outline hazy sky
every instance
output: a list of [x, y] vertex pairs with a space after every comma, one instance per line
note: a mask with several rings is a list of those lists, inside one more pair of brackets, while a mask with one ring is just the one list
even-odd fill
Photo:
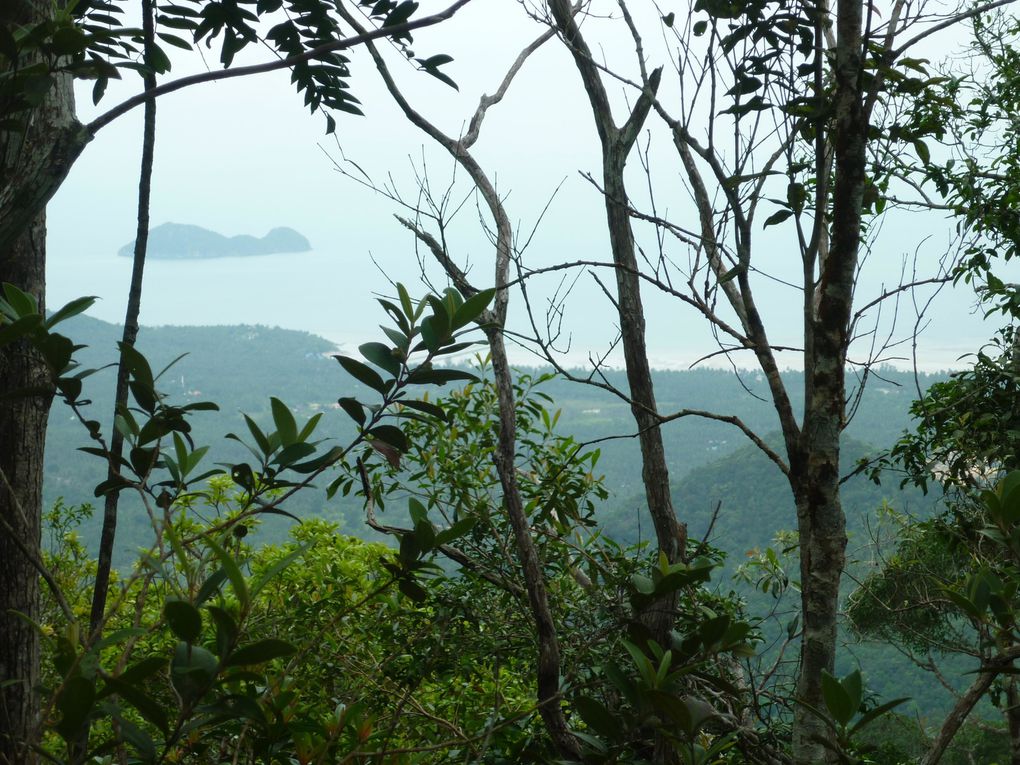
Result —
[[[491, 246], [479, 224], [475, 201], [448, 156], [407, 123], [390, 100], [366, 56], [355, 51], [352, 84], [367, 117], [338, 115], [338, 139], [323, 136], [324, 117], [307, 113], [284, 73], [204, 85], [159, 100], [151, 223], [194, 223], [227, 234], [262, 234], [274, 226], [292, 226], [310, 238], [315, 252], [299, 256], [149, 264], [141, 319], [148, 324], [260, 323], [313, 331], [345, 344], [374, 338], [383, 315], [372, 305], [372, 291], [387, 291], [386, 275], [421, 290], [415, 240], [391, 216], [408, 211], [335, 171], [342, 150], [379, 184], [392, 185], [412, 204], [418, 192], [417, 179], [427, 172], [429, 185], [440, 194], [455, 177], [451, 199], [467, 199], [450, 229], [451, 250], [481, 287], [491, 284]], [[551, 198], [551, 204], [523, 257], [527, 266], [609, 258], [601, 196], [580, 173], [598, 174], [601, 159], [587, 101], [567, 52], [555, 39], [528, 60], [503, 103], [491, 109], [475, 154], [497, 183], [524, 242]], [[50, 306], [84, 293], [104, 298], [92, 314], [114, 322], [122, 318], [129, 264], [114, 253], [134, 236], [141, 112], [137, 110], [103, 130], [85, 152], [49, 208]], [[474, 0], [450, 22], [415, 34], [416, 54], [450, 53], [456, 60], [443, 69], [459, 83], [459, 93], [393, 58], [400, 81], [411, 101], [450, 134], [460, 133], [483, 92], [493, 92], [516, 53], [542, 31], [515, 0]], [[950, 241], [951, 226], [931, 215], [887, 219], [860, 282], [859, 295], [865, 300], [898, 281], [905, 258], [924, 276]], [[996, 329], [972, 313], [973, 295], [946, 288], [935, 303], [918, 351], [925, 366], [941, 367], [983, 343]], [[702, 320], [670, 299], [648, 294], [649, 346], [659, 365], [684, 365], [715, 348]], [[583, 273], [567, 306], [563, 336], [571, 336], [570, 360], [602, 352], [615, 335], [615, 315], [591, 277]], [[692, 221], [692, 206], [680, 180], [679, 165], [656, 124], [652, 163], [657, 208], [685, 221]], [[763, 279], [757, 287], [774, 342], [797, 346], [799, 293], [789, 287]], [[608, 62], [634, 77], [633, 46], [617, 19], [594, 19], [585, 24]], [[757, 241], [758, 265], [785, 277], [797, 273], [796, 256], [780, 236]], [[203, 60], [169, 48], [176, 63], [172, 78], [204, 69]], [[100, 107], [105, 110], [140, 86], [133, 81], [113, 85]], [[914, 305], [900, 304], [898, 338], [913, 326]], [[644, 207], [647, 197], [635, 158], [632, 180], [635, 202]], [[558, 274], [535, 285], [536, 301], [556, 293]], [[79, 112], [85, 120], [96, 113], [86, 86], [79, 94]], [[621, 84], [611, 91], [620, 104], [633, 95]], [[440, 9], [446, 3], [424, 0], [420, 14]], [[685, 263], [687, 254], [676, 247], [668, 254]], [[650, 231], [643, 231], [641, 243], [654, 246]], [[208, 52], [209, 67], [217, 66], [216, 51]], [[514, 326], [526, 329], [518, 309]], [[910, 356], [909, 345], [892, 355]], [[649, 57], [663, 53], [650, 44]]]

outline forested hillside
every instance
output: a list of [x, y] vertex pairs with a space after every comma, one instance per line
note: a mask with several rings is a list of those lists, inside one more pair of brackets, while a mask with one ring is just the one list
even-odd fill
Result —
[[[200, 400], [218, 401], [223, 411], [194, 417], [196, 444], [214, 444], [221, 459], [245, 460], [243, 448], [224, 437], [227, 432], [246, 433], [242, 412], [263, 424], [270, 423], [269, 396], [280, 396], [300, 418], [325, 411], [322, 432], [338, 439], [353, 434], [349, 419], [334, 405], [338, 397], [364, 393], [364, 388], [343, 372], [331, 355], [337, 351], [329, 342], [309, 334], [268, 327], [144, 327], [138, 342], [157, 370], [186, 353], [162, 376], [159, 387], [178, 403]], [[731, 425], [698, 418], [685, 418], [664, 428], [678, 514], [688, 523], [692, 538], [703, 539], [728, 554], [727, 572], [731, 573], [770, 545], [778, 532], [794, 532], [797, 523], [790, 488], [774, 465]], [[635, 439], [630, 435], [629, 407], [605, 392], [553, 377], [538, 387], [553, 400], [549, 409], [560, 412], [556, 430], [601, 451], [596, 470], [610, 493], [594, 513], [602, 533], [626, 545], [649, 540], [650, 533], [640, 488], [640, 457]], [[943, 376], [921, 376], [887, 370], [868, 388], [851, 425], [843, 456], [845, 473], [851, 472], [859, 460], [890, 446], [910, 423], [908, 407], [915, 394]], [[773, 427], [771, 408], [752, 395], [762, 380], [724, 370], [658, 371], [654, 379], [665, 406], [732, 412], [763, 433]], [[99, 482], [104, 467], [99, 459], [76, 450], [87, 443], [83, 427], [66, 407], [55, 407], [51, 417], [46, 476], [47, 502], [94, 503], [88, 488]], [[895, 478], [879, 486], [860, 474], [850, 479], [844, 489], [853, 571], [864, 571], [875, 554], [872, 536], [880, 531], [879, 508], [886, 504], [921, 518], [931, 514], [934, 500], [915, 490], [900, 490]], [[924, 714], [941, 713], [949, 702], [948, 695], [891, 649], [860, 646], [844, 662], [848, 671], [858, 656], [869, 669], [872, 685], [886, 697], [909, 695]], [[303, 519], [321, 518], [339, 522], [345, 533], [368, 539], [380, 538], [366, 524], [361, 500], [353, 495], [327, 500], [321, 487], [301, 493], [284, 508]], [[77, 318], [68, 330], [89, 348], [81, 353], [85, 365], [110, 363], [120, 328], [94, 319]], [[152, 536], [147, 517], [126, 494], [118, 560], [126, 564]], [[721, 581], [723, 591], [734, 587], [749, 601], [751, 613], [768, 613], [773, 599], [747, 583]], [[293, 521], [270, 517], [258, 538], [261, 543], [283, 542]], [[91, 416], [108, 420], [109, 410], [97, 396], [107, 395], [102, 373], [90, 380], [98, 392]], [[83, 524], [83, 538], [92, 545], [98, 537], [98, 516]], [[788, 593], [781, 609], [791, 618], [796, 609], [795, 593]], [[388, 522], [402, 520], [403, 509], [389, 511]], [[606, 375], [619, 384], [619, 372]]]
[[[278, 396], [301, 417], [325, 411], [321, 432], [335, 438], [349, 436], [354, 428], [335, 402], [341, 397], [362, 394], [366, 388], [345, 373], [331, 356], [339, 350], [326, 340], [306, 333], [260, 326], [144, 327], [138, 343], [157, 371], [174, 362], [159, 381], [159, 386], [176, 404], [208, 399], [218, 403], [222, 412], [194, 417], [196, 444], [216, 444], [216, 453], [240, 461], [244, 449], [223, 437], [229, 432], [246, 433], [242, 412], [263, 423], [269, 419], [269, 397]], [[685, 418], [663, 427], [678, 510], [697, 539], [704, 534], [717, 503], [723, 503], [710, 541], [733, 554], [768, 543], [776, 531], [796, 528], [789, 489], [773, 466], [733, 426], [699, 418]], [[640, 492], [640, 459], [628, 405], [603, 390], [553, 378], [540, 387], [561, 413], [557, 430], [601, 451], [598, 467], [610, 494], [597, 515], [606, 533], [626, 543], [647, 539]], [[762, 380], [721, 370], [657, 371], [654, 380], [665, 410], [684, 407], [736, 414], [754, 429], [767, 433], [775, 428], [774, 410], [753, 395]], [[885, 371], [881, 380], [873, 380], [848, 430], [853, 440], [845, 451], [844, 468], [850, 472], [859, 458], [892, 445], [909, 423], [908, 407], [918, 391], [941, 377]], [[99, 482], [102, 461], [77, 449], [88, 444], [87, 433], [71, 411], [56, 406], [50, 420], [46, 468], [46, 499], [51, 503], [59, 497], [72, 504], [94, 501], [89, 488]], [[87, 348], [81, 351], [82, 366], [99, 367], [114, 362], [120, 327], [81, 316], [68, 324], [68, 332]], [[848, 484], [848, 510], [854, 529], [885, 499], [909, 511], [919, 502], [916, 494], [899, 494], [894, 481], [880, 488], [860, 477]], [[313, 515], [341, 519], [349, 534], [373, 536], [364, 525], [359, 502], [338, 496], [327, 503], [321, 493], [307, 492], [296, 499], [291, 509], [299, 516]], [[107, 398], [111, 369], [88, 379], [88, 389], [97, 391], [87, 415], [108, 423], [111, 407]], [[122, 552], [128, 555], [147, 538], [147, 521], [138, 535], [130, 534], [131, 522], [126, 523]], [[607, 373], [608, 380], [622, 385], [622, 371]]]

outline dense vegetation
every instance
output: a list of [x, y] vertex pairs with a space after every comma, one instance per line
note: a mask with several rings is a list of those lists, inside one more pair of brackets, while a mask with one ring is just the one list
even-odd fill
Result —
[[[326, 412], [319, 431], [340, 441], [354, 434], [348, 417], [333, 405], [340, 395], [364, 395], [366, 387], [345, 375], [331, 358], [332, 344], [310, 335], [274, 327], [144, 327], [138, 342], [157, 369], [185, 354], [161, 379], [161, 388], [181, 401], [209, 399], [222, 403], [220, 414], [195, 417], [194, 437], [199, 444], [213, 444], [224, 460], [241, 460], [244, 450], [222, 436], [245, 431], [241, 411], [264, 425], [273, 420], [268, 404], [271, 392], [286, 389], [288, 402], [298, 417]], [[732, 588], [750, 604], [749, 613], [766, 614], [775, 606], [772, 596], [757, 588], [759, 555], [771, 547], [783, 551], [775, 535], [795, 529], [793, 500], [789, 488], [762, 454], [725, 424], [687, 419], [663, 429], [675, 477], [674, 498], [695, 539], [705, 538], [728, 557], [718, 585], [724, 592]], [[601, 533], [625, 546], [649, 541], [639, 493], [640, 456], [634, 438], [598, 442], [599, 459], [593, 469], [606, 489], [606, 497], [594, 500], [592, 515]], [[854, 571], [865, 571], [882, 551], [874, 545], [890, 534], [892, 512], [921, 520], [933, 513], [933, 498], [890, 481], [881, 486], [858, 474], [845, 485]], [[911, 422], [909, 409], [916, 383], [913, 374], [884, 369], [882, 383], [870, 387], [849, 429], [854, 437], [844, 448], [844, 470], [850, 474], [858, 463], [892, 444]], [[537, 386], [556, 421], [556, 431], [582, 443], [628, 433], [627, 406], [603, 391], [581, 388], [554, 376]], [[848, 672], [860, 660], [875, 691], [885, 698], [910, 697], [911, 707], [926, 718], [943, 714], [952, 701], [948, 692], [889, 646], [856, 645], [841, 668]], [[737, 401], [736, 413], [764, 432], [774, 425], [771, 410], [743, 389], [731, 372], [725, 370], [657, 371], [656, 384], [664, 401], [706, 409]], [[48, 502], [95, 503], [89, 489], [102, 479], [102, 465], [93, 457], [77, 450], [78, 418], [56, 412], [50, 423], [46, 492]], [[350, 494], [325, 501], [321, 494], [306, 492], [290, 500], [287, 508], [305, 522], [321, 518], [353, 537], [377, 541], [381, 536], [366, 524], [362, 500]], [[85, 366], [100, 366], [112, 359], [101, 350], [111, 348], [120, 328], [88, 317], [77, 317], [67, 327], [88, 348], [80, 352]], [[127, 500], [117, 560], [128, 566], [152, 534], [142, 507]], [[265, 520], [255, 538], [257, 545], [284, 543], [293, 520], [278, 518]], [[99, 519], [93, 516], [80, 527], [82, 538], [95, 546]], [[386, 523], [406, 521], [406, 508], [399, 504], [386, 510]], [[789, 593], [779, 608], [787, 622], [797, 609]], [[952, 662], [943, 670], [951, 677], [969, 669], [967, 663]], [[923, 376], [916, 382], [924, 388], [945, 378], [945, 374]], [[96, 401], [93, 416], [103, 420], [109, 413]], [[745, 582], [731, 578], [743, 564]], [[522, 369], [519, 374], [539, 375], [539, 370]], [[770, 630], [786, 629], [778, 618]], [[433, 395], [449, 395], [448, 389], [436, 388]], [[754, 391], [754, 378], [744, 381]], [[787, 569], [795, 559], [786, 555]], [[235, 374], [223, 376], [224, 366]]]
[[[521, 652], [528, 630], [511, 596], [524, 586], [492, 543], [508, 536], [498, 515], [477, 516], [458, 553], [503, 581], [502, 594], [461, 566], [405, 581], [387, 561], [394, 548], [360, 541], [413, 521], [425, 508], [496, 507], [498, 485], [487, 454], [493, 447], [496, 400], [491, 381], [463, 389], [433, 388], [430, 397], [452, 417], [454, 432], [428, 422], [408, 424], [409, 447], [399, 468], [384, 462], [373, 469], [372, 511], [366, 523], [363, 491], [324, 501], [322, 494], [308, 489], [284, 505], [300, 519], [252, 521], [232, 527], [227, 520], [246, 502], [229, 481], [214, 478], [210, 490], [179, 507], [173, 534], [193, 537], [205, 525], [234, 529], [224, 549], [181, 548], [187, 585], [122, 565], [123, 590], [111, 626], [154, 625], [130, 651], [141, 666], [155, 665], [161, 650], [159, 603], [209, 597], [196, 591], [230, 555], [252, 583], [249, 605], [229, 598], [209, 612], [224, 630], [218, 608], [227, 607], [248, 634], [255, 657], [295, 645], [297, 652], [287, 665], [287, 686], [245, 715], [256, 748], [293, 736], [293, 727], [274, 730], [268, 713], [300, 721], [305, 737], [293, 740], [306, 757], [337, 757], [344, 747], [417, 748], [421, 741], [443, 741], [442, 751], [479, 758], [544, 759], [524, 678], [534, 671]], [[591, 667], [609, 623], [626, 617], [613, 591], [626, 592], [646, 555], [608, 542], [642, 543], [636, 497], [607, 490], [609, 470], [621, 481], [639, 464], [630, 438], [579, 459], [577, 429], [590, 441], [625, 427], [625, 414], [605, 395], [570, 397], [577, 388], [531, 369], [519, 371], [523, 449], [518, 470], [534, 482], [535, 509], [554, 507], [574, 524], [536, 514], [534, 522], [552, 524], [543, 554], [555, 586], [557, 618], [570, 624], [570, 666]], [[688, 509], [692, 534], [711, 543], [710, 556], [728, 561], [695, 609], [719, 608], [760, 617], [747, 669], [754, 678], [776, 659], [797, 611], [790, 590], [793, 508], [789, 490], [755, 446], [708, 438], [703, 452], [679, 452], [691, 469], [675, 485], [676, 506]], [[283, 378], [298, 422], [326, 411], [321, 432], [337, 442], [354, 434], [345, 412], [325, 406], [328, 396], [367, 394], [369, 387], [340, 372], [327, 342], [306, 334], [262, 327], [146, 328], [139, 344], [160, 367], [190, 348], [160, 379], [160, 386], [185, 403], [213, 393], [223, 402], [238, 402], [230, 429], [244, 431], [243, 405], [268, 433], [279, 414], [262, 404], [264, 394]], [[932, 515], [932, 498], [855, 476], [846, 493], [857, 570], [867, 571], [887, 527], [910, 512], [914, 521]], [[853, 648], [843, 673], [862, 663], [870, 689], [882, 698], [909, 696], [922, 720], [941, 717], [952, 702], [920, 671], [887, 645], [860, 644], [846, 634]], [[76, 610], [86, 613], [91, 565], [83, 539], [94, 539], [93, 524], [75, 506], [58, 499], [49, 519], [47, 558]], [[103, 467], [93, 456], [67, 448], [80, 428], [77, 415], [52, 421], [50, 491], [97, 483]], [[908, 375], [885, 371], [886, 386], [858, 409], [855, 431], [880, 439], [910, 418], [898, 394]], [[864, 737], [894, 763], [924, 748], [924, 733], [910, 717], [894, 716]], [[730, 372], [660, 373], [667, 395], [704, 405], [734, 381]], [[68, 325], [92, 347], [80, 351], [83, 362], [96, 365], [119, 328], [80, 316]], [[122, 562], [130, 561], [151, 537], [150, 523], [139, 505], [122, 530]], [[946, 762], [982, 747], [1003, 751], [996, 739], [968, 727]], [[851, 440], [845, 454], [847, 473], [877, 449]], [[199, 444], [223, 439], [200, 415], [191, 434]], [[968, 664], [940, 655], [941, 671], [950, 678], [966, 671]], [[574, 527], [576, 552], [563, 557], [561, 532]], [[601, 711], [581, 704], [582, 718], [597, 732]], [[454, 527], [465, 517], [444, 510], [436, 528]], [[204, 757], [212, 750], [195, 740], [184, 745], [190, 756]], [[52, 632], [62, 619], [52, 603], [43, 628]], [[591, 688], [592, 678], [567, 678], [563, 681]], [[239, 373], [232, 379], [220, 374], [225, 362]], [[666, 439], [679, 450], [691, 436]], [[165, 611], [171, 631], [182, 618]], [[749, 396], [746, 416], [753, 419], [755, 398]], [[554, 479], [558, 498], [543, 496]], [[493, 722], [492, 698], [503, 722]], [[96, 404], [81, 410], [94, 417]]]

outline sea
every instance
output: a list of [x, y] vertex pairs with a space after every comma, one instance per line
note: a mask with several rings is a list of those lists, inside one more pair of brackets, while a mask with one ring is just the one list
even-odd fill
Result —
[[[146, 264], [141, 315], [142, 325], [264, 325], [311, 332], [349, 350], [366, 341], [382, 338], [379, 325], [388, 321], [376, 298], [395, 294], [390, 279], [403, 279], [413, 294], [424, 294], [417, 261], [379, 266], [367, 259], [356, 265], [339, 253], [319, 249], [302, 253], [193, 260], [151, 260]], [[992, 337], [998, 325], [975, 312], [973, 296], [944, 290], [924, 321], [916, 347], [909, 339], [916, 317], [902, 323], [891, 347], [875, 352], [887, 339], [884, 329], [875, 333], [862, 323], [854, 350], [855, 362], [871, 358], [893, 367], [932, 372], [966, 367], [968, 358]], [[76, 297], [95, 294], [99, 299], [88, 315], [113, 323], [123, 323], [132, 260], [112, 253], [58, 253], [51, 253], [48, 269], [48, 306], [51, 310]], [[754, 361], [746, 352], [724, 354], [696, 315], [678, 312], [675, 303], [648, 303], [648, 349], [653, 368], [684, 369], [694, 366], [750, 368]], [[592, 309], [592, 297], [575, 298], [556, 343], [560, 361], [567, 367], [590, 367], [593, 358], [608, 366], [622, 366], [622, 353], [612, 345], [617, 333], [615, 313], [604, 304]], [[793, 350], [780, 353], [780, 365], [794, 370], [801, 365], [795, 342], [799, 313], [797, 304], [779, 295], [773, 301], [773, 326], [785, 332], [769, 331], [774, 343], [789, 345]], [[518, 294], [511, 298], [511, 325], [524, 335], [532, 331]], [[512, 343], [511, 352], [513, 363], [532, 366], [542, 361], [527, 344]]]

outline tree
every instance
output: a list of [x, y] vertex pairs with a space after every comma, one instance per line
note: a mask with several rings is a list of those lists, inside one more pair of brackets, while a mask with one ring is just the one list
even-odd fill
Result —
[[[327, 4], [273, 1], [257, 4], [257, 14], [232, 2], [210, 1], [164, 7], [157, 20], [161, 42], [189, 49], [190, 43], [165, 29], [184, 30], [194, 41], [222, 39], [220, 58], [225, 70], [175, 80], [118, 104], [86, 126], [75, 119], [71, 79], [84, 76], [95, 80], [94, 99], [99, 101], [109, 79], [133, 68], [149, 74], [169, 71], [170, 59], [158, 44], [144, 63], [136, 61], [140, 34], [117, 21], [127, 4], [112, 0], [61, 3], [27, 0], [5, 8], [0, 17], [0, 238], [0, 273], [34, 301], [39, 313], [45, 312], [45, 206], [91, 138], [112, 120], [159, 95], [213, 80], [292, 67], [296, 84], [310, 108], [360, 113], [356, 99], [345, 89], [349, 73], [343, 51], [366, 40], [385, 37], [409, 43], [411, 31], [451, 17], [468, 0], [458, 0], [439, 14], [410, 20], [418, 4], [411, 2], [378, 2], [365, 12], [376, 27], [362, 35], [347, 38]], [[2, 696], [6, 735], [0, 741], [0, 761], [23, 762], [12, 747], [25, 738], [38, 712], [34, 696], [38, 668], [38, 641], [30, 626], [11, 613], [18, 612], [32, 618], [38, 607], [37, 563], [41, 512], [42, 467], [46, 419], [53, 393], [46, 361], [23, 341], [0, 348], [0, 509], [5, 527], [0, 543], [4, 580], [10, 584], [0, 596], [0, 671], [5, 681]], [[292, 15], [277, 22], [266, 37], [280, 57], [265, 64], [228, 69], [238, 51], [263, 39], [257, 28], [258, 19], [285, 7]], [[439, 61], [421, 60], [422, 70], [438, 76]], [[333, 129], [334, 117], [326, 113], [328, 129]]]
[[[812, 5], [773, 0], [733, 3], [697, 2], [688, 17], [663, 6], [661, 17], [621, 1], [600, 7], [617, 13], [635, 52], [633, 63], [620, 63], [619, 44], [598, 46], [595, 9], [549, 0], [541, 19], [563, 42], [589, 99], [602, 152], [600, 174], [588, 177], [602, 197], [612, 259], [582, 259], [533, 268], [522, 251], [530, 241], [507, 240], [505, 221], [513, 219], [471, 153], [487, 110], [503, 98], [514, 76], [545, 36], [524, 48], [493, 96], [486, 96], [460, 139], [444, 134], [396, 88], [377, 57], [385, 81], [407, 117], [467, 168], [497, 232], [497, 274], [504, 274], [508, 251], [517, 273], [513, 284], [497, 276], [497, 289], [516, 287], [528, 319], [523, 330], [505, 325], [566, 376], [609, 389], [631, 405], [644, 459], [642, 476], [659, 548], [670, 561], [683, 558], [685, 529], [670, 503], [668, 470], [656, 429], [683, 417], [708, 417], [735, 425], [786, 475], [795, 499], [799, 534], [802, 595], [801, 661], [794, 715], [794, 761], [805, 764], [830, 761], [834, 754], [823, 745], [832, 733], [809, 709], [822, 709], [822, 676], [834, 670], [840, 581], [846, 543], [839, 464], [841, 436], [874, 364], [887, 347], [878, 337], [891, 331], [879, 309], [914, 289], [950, 281], [953, 267], [943, 259], [924, 274], [881, 289], [872, 299], [856, 295], [862, 264], [887, 210], [902, 214], [927, 198], [916, 190], [929, 179], [930, 143], [947, 137], [946, 117], [958, 111], [956, 80], [933, 75], [926, 62], [911, 57], [919, 42], [1002, 4], [926, 17], [905, 3], [895, 3], [885, 17], [858, 0]], [[660, 413], [649, 378], [641, 294], [645, 289], [665, 293], [704, 319], [726, 356], [750, 357], [765, 378], [783, 439], [778, 450], [734, 416], [682, 408]], [[569, 304], [562, 298], [542, 317], [531, 294], [542, 274], [589, 270], [616, 312], [629, 389], [614, 389], [599, 374], [603, 353], [592, 353], [592, 370], [574, 374], [556, 352], [555, 333]], [[665, 165], [653, 148], [638, 153], [652, 193], [645, 205], [637, 202], [626, 170], [643, 129], [671, 143], [692, 213], [676, 219], [660, 214], [662, 186], [653, 183]], [[456, 263], [444, 233], [449, 223], [438, 199], [404, 220], [453, 282], [466, 289], [466, 270]], [[802, 321], [793, 343], [779, 342], [759, 301], [762, 283], [771, 279], [791, 285]], [[802, 413], [780, 375], [783, 352], [797, 354], [805, 367]], [[652, 635], [667, 645], [670, 605], [666, 601]], [[763, 250], [778, 247], [792, 253], [789, 264], [763, 262]], [[648, 29], [658, 27], [667, 43], [653, 50]], [[625, 90], [626, 105], [609, 96], [614, 81]], [[853, 342], [871, 337], [858, 347], [866, 357], [853, 359]], [[603, 270], [611, 270], [616, 289], [600, 279]], [[858, 386], [848, 390], [847, 377], [857, 372]]]

